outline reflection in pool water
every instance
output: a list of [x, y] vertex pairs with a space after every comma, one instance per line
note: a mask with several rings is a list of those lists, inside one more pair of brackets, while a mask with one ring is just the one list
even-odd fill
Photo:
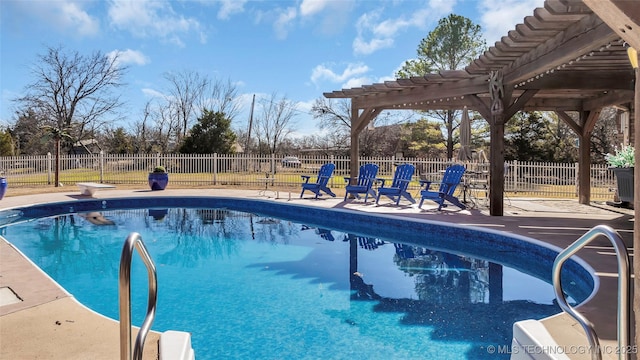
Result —
[[[123, 241], [131, 231], [139, 232], [157, 266], [159, 286], [158, 310], [153, 329], [163, 331], [172, 329], [191, 332], [197, 359], [245, 358], [260, 359], [343, 359], [470, 359], [497, 358], [485, 350], [488, 345], [510, 345], [512, 322], [532, 318], [539, 319], [558, 312], [551, 285], [511, 268], [480, 259], [416, 245], [408, 238], [403, 244], [396, 240], [366, 236], [307, 225], [276, 218], [223, 209], [169, 209], [100, 211], [99, 222], [92, 221], [96, 214], [71, 214], [9, 226], [4, 231], [5, 237], [85, 305], [114, 319], [118, 319], [118, 267]], [[132, 318], [138, 326], [146, 309], [146, 271], [137, 257], [132, 268]]]

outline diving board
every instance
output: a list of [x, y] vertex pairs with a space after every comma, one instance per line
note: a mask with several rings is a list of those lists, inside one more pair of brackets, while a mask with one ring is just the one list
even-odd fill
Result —
[[88, 183], [79, 183], [75, 184], [79, 187], [81, 194], [82, 195], [89, 196], [93, 196], [95, 192], [101, 189], [112, 189], [116, 187], [113, 185], [98, 183], [94, 183], [90, 182]]

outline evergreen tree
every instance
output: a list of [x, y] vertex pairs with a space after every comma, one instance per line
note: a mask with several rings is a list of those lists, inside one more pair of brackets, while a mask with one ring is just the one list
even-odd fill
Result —
[[16, 150], [16, 155], [44, 155], [51, 151], [52, 144], [43, 127], [46, 123], [42, 116], [38, 115], [32, 108], [26, 110], [17, 112], [15, 122], [10, 128], [12, 136], [15, 142]]
[[414, 123], [405, 125], [405, 130], [403, 134], [403, 141], [405, 144], [406, 148], [404, 151], [406, 157], [414, 157], [437, 158], [442, 156], [446, 148], [444, 137], [438, 124], [434, 122], [431, 122], [426, 119], [421, 119]]
[[546, 143], [547, 161], [565, 163], [574, 163], [578, 161], [578, 150], [577, 146], [578, 137], [565, 122], [559, 119], [555, 112], [544, 112], [540, 114], [546, 119], [544, 122], [547, 126], [547, 130], [544, 134], [546, 139]]
[[197, 119], [198, 123], [193, 126], [189, 135], [185, 138], [180, 150], [181, 153], [201, 154], [218, 153], [223, 154], [234, 153], [233, 146], [236, 140], [236, 135], [231, 128], [231, 119], [225, 117], [225, 114], [221, 112], [214, 112], [204, 109], [200, 118]]
[[119, 127], [114, 130], [108, 130], [105, 135], [104, 139], [105, 147], [104, 149], [106, 153], [115, 154], [131, 154], [136, 153], [135, 147], [134, 145], [135, 141], [135, 137], [127, 133], [124, 128]]
[[549, 142], [545, 136], [548, 132], [548, 121], [537, 112], [519, 112], [512, 117], [505, 127], [505, 160], [509, 161], [513, 160], [524, 161], [535, 161], [540, 162], [551, 161], [548, 150]]
[[[437, 27], [422, 40], [417, 49], [418, 58], [407, 61], [395, 75], [399, 78], [407, 78], [413, 76], [423, 76], [431, 72], [447, 70], [457, 70], [467, 65], [477, 58], [486, 48], [486, 44], [482, 36], [481, 26], [475, 24], [468, 18], [451, 13], [448, 17], [440, 19]], [[453, 132], [459, 125], [458, 115], [452, 110], [445, 111], [429, 111], [428, 116], [439, 119], [443, 122], [446, 133], [446, 146], [447, 158], [452, 158], [454, 146]]]
[[0, 130], [0, 156], [13, 156], [15, 155], [12, 136], [11, 135], [9, 131], [5, 129], [6, 130]]

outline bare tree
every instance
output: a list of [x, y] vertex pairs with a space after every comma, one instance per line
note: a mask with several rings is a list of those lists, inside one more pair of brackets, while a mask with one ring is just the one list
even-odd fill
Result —
[[168, 100], [171, 104], [170, 108], [174, 110], [180, 127], [178, 132], [179, 138], [183, 138], [186, 134], [192, 123], [194, 123], [198, 115], [196, 107], [202, 99], [206, 88], [207, 88], [209, 81], [206, 77], [194, 71], [183, 71], [175, 73], [165, 73], [164, 77], [170, 84]]
[[197, 117], [201, 117], [203, 109], [208, 109], [214, 113], [219, 112], [224, 114], [226, 118], [233, 119], [237, 116], [241, 109], [237, 88], [229, 79], [226, 83], [216, 79], [207, 81], [207, 86], [203, 93], [203, 95], [198, 104], [198, 108], [199, 112]]
[[60, 129], [73, 127], [74, 132], [73, 137], [81, 140], [87, 130], [92, 130], [113, 119], [105, 118], [109, 114], [114, 114], [122, 104], [119, 95], [113, 95], [113, 90], [123, 85], [121, 80], [127, 68], [118, 65], [118, 55], [110, 57], [98, 51], [88, 56], [84, 56], [77, 52], [66, 53], [62, 47], [53, 48], [49, 47], [46, 54], [40, 56], [32, 71], [35, 80], [26, 86], [26, 95], [15, 100], [28, 108], [36, 110], [44, 117], [50, 121], [48, 125]]
[[592, 161], [598, 163], [606, 163], [605, 155], [609, 153], [614, 153], [616, 146], [619, 142], [618, 137], [618, 126], [616, 122], [618, 115], [618, 110], [612, 107], [608, 107], [603, 109], [597, 122], [596, 123], [591, 136], [591, 151]]
[[351, 124], [351, 107], [349, 99], [340, 99], [336, 101], [322, 97], [320, 98], [316, 99], [311, 109], [314, 118], [319, 120], [318, 127], [322, 130], [328, 130], [332, 132], [344, 133], [348, 136], [350, 132]]
[[[49, 47], [44, 55], [40, 55], [38, 61], [32, 69], [34, 80], [26, 86], [26, 95], [16, 99], [25, 108], [34, 110], [46, 121], [45, 125], [50, 134], [55, 137], [57, 145], [64, 139], [82, 139], [86, 133], [90, 133], [108, 121], [107, 115], [114, 114], [122, 104], [118, 95], [111, 93], [117, 88], [123, 85], [121, 80], [127, 68], [118, 64], [118, 55], [109, 56], [97, 51], [88, 56], [82, 55], [76, 51], [68, 53], [61, 47]], [[56, 161], [56, 186], [58, 186], [59, 162]], [[60, 147], [56, 146], [56, 159], [59, 159]]]
[[[369, 128], [359, 134], [360, 149], [363, 155], [370, 156], [389, 156], [394, 155], [399, 150], [400, 128], [399, 124], [407, 123], [414, 114], [410, 112], [400, 112], [396, 111], [393, 113], [387, 112], [383, 112], [378, 116], [369, 124]], [[328, 132], [331, 135], [324, 140], [332, 139], [337, 142], [330, 146], [336, 148], [341, 148], [349, 146], [351, 126], [351, 108], [350, 101], [346, 99], [342, 99], [334, 101], [324, 98], [315, 99], [311, 111], [315, 119], [319, 119], [319, 128]], [[379, 127], [383, 127], [382, 131], [374, 131]]]
[[134, 147], [138, 153], [170, 152], [176, 149], [180, 125], [177, 119], [174, 115], [173, 104], [162, 99], [155, 98], [147, 101], [143, 110], [142, 116], [140, 120], [136, 121], [133, 125], [135, 135]]
[[255, 125], [256, 129], [256, 134], [260, 142], [272, 153], [277, 153], [278, 147], [293, 130], [292, 123], [297, 110], [296, 105], [285, 97], [278, 99], [277, 93], [273, 93], [270, 98], [263, 99], [259, 102], [262, 112], [262, 116], [256, 119]]
[[349, 156], [349, 134], [330, 132], [329, 133], [308, 135], [301, 138], [296, 139], [295, 143], [297, 148], [312, 151], [316, 154], [326, 156], [332, 155]]
[[174, 115], [180, 110], [175, 109], [175, 103], [164, 103], [160, 103], [160, 104], [153, 108], [151, 115], [151, 118], [153, 122], [152, 139], [152, 152], [170, 152], [176, 148], [179, 142], [180, 136], [180, 130], [182, 125], [179, 118]]
[[178, 147], [196, 122], [203, 114], [204, 109], [214, 112], [224, 113], [226, 118], [233, 119], [241, 109], [236, 87], [230, 80], [224, 81], [209, 78], [208, 76], [195, 71], [183, 71], [175, 73], [165, 73], [164, 77], [169, 83], [168, 93], [163, 99], [167, 104], [162, 106], [164, 110], [157, 114], [161, 116], [157, 119], [162, 121], [165, 125], [171, 122], [171, 128], [175, 131], [176, 143]]
[[137, 153], [151, 153], [151, 146], [150, 142], [152, 137], [150, 124], [153, 108], [153, 100], [148, 100], [145, 104], [143, 111], [142, 117], [140, 120], [133, 123], [133, 128], [135, 136], [134, 141], [134, 148]]
[[[332, 100], [322, 97], [315, 100], [312, 106], [311, 111], [313, 118], [319, 120], [318, 127], [328, 135], [321, 139], [317, 138], [321, 145], [320, 148], [331, 148], [338, 149], [350, 146], [351, 116], [351, 102], [347, 99]], [[332, 141], [334, 143], [326, 143]]]

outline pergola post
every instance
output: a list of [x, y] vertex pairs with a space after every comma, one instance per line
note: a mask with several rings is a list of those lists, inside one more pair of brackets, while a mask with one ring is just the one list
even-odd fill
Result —
[[590, 180], [591, 173], [590, 175], [591, 159], [590, 154], [591, 140], [590, 142], [591, 132], [580, 135], [579, 140], [578, 178], [578, 200], [580, 204], [590, 205], [590, 200], [591, 189]]
[[590, 179], [591, 175], [590, 171], [591, 165], [591, 136], [596, 123], [599, 118], [602, 108], [588, 111], [578, 111], [578, 122], [574, 121], [565, 111], [556, 111], [557, 116], [562, 120], [575, 132], [579, 139], [578, 160], [578, 200], [580, 204], [590, 205], [590, 200], [591, 188]]
[[359, 168], [359, 142], [358, 140], [360, 132], [357, 125], [358, 123], [358, 110], [352, 102], [351, 113], [351, 125], [350, 138], [351, 143], [350, 150], [350, 173], [351, 181], [355, 181], [354, 179], [357, 177]]
[[502, 72], [495, 71], [490, 73], [489, 82], [489, 91], [491, 98], [490, 138], [490, 161], [489, 198], [490, 216], [503, 216], [504, 210], [504, 108], [504, 90]]

